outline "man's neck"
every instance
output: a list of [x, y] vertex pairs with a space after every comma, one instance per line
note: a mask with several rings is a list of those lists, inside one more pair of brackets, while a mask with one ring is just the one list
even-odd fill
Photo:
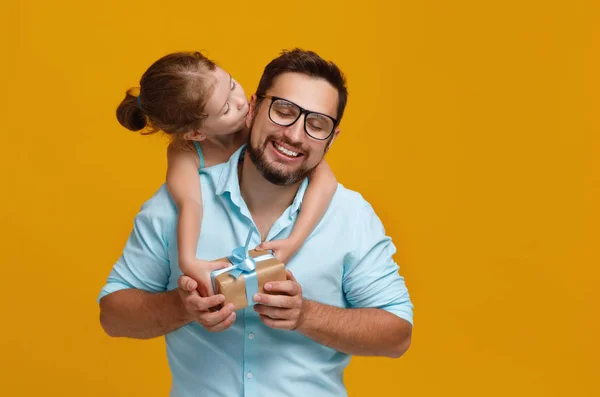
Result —
[[265, 179], [248, 156], [247, 150], [243, 152], [243, 161], [239, 168], [240, 188], [241, 194], [248, 207], [253, 219], [257, 226], [261, 235], [261, 241], [265, 240], [270, 229], [273, 224], [293, 202], [301, 182], [287, 186], [282, 186], [273, 184]]

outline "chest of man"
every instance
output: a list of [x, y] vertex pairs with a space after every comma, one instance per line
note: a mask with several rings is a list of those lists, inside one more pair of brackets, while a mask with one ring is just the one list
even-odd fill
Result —
[[[321, 222], [286, 266], [294, 275], [302, 287], [304, 298], [339, 307], [347, 307], [343, 291], [343, 278], [344, 262], [348, 256], [347, 242], [348, 238], [347, 229], [343, 224], [332, 225], [327, 222]], [[258, 229], [261, 225], [256, 225], [249, 216], [227, 200], [212, 200], [204, 200], [204, 215], [196, 255], [197, 259], [210, 260], [221, 258], [230, 255], [233, 249], [244, 245], [249, 229], [253, 227], [254, 231], [249, 247], [253, 248], [260, 244]], [[267, 222], [272, 224], [267, 234], [267, 241], [286, 238], [291, 232], [298, 214], [290, 214], [289, 209], [276, 220]], [[173, 243], [169, 248], [169, 257], [171, 273], [169, 280], [169, 289], [176, 287], [178, 278], [181, 274], [177, 261], [177, 248], [175, 235], [168, 239]]]

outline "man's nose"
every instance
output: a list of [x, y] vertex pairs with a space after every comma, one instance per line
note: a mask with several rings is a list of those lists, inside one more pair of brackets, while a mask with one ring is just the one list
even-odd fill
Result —
[[290, 126], [285, 128], [284, 135], [292, 142], [296, 142], [300, 143], [304, 137], [304, 119], [305, 115], [301, 115], [299, 119], [295, 123]]

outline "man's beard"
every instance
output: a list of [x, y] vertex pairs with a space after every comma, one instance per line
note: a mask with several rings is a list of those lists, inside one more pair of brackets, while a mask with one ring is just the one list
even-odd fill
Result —
[[295, 171], [287, 172], [267, 162], [264, 155], [265, 150], [270, 141], [268, 140], [259, 148], [252, 148], [251, 139], [246, 148], [249, 155], [249, 157], [256, 167], [266, 180], [276, 185], [287, 186], [297, 183], [310, 175], [314, 168], [301, 167]]

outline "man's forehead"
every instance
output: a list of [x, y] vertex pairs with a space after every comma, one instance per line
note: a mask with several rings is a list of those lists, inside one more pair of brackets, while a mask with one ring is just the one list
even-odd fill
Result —
[[275, 79], [271, 88], [267, 90], [269, 95], [277, 96], [288, 100], [306, 109], [327, 114], [333, 117], [336, 117], [338, 102], [339, 99], [337, 89], [331, 85], [328, 81], [322, 78], [309, 76], [305, 74], [288, 72], [280, 75]]

